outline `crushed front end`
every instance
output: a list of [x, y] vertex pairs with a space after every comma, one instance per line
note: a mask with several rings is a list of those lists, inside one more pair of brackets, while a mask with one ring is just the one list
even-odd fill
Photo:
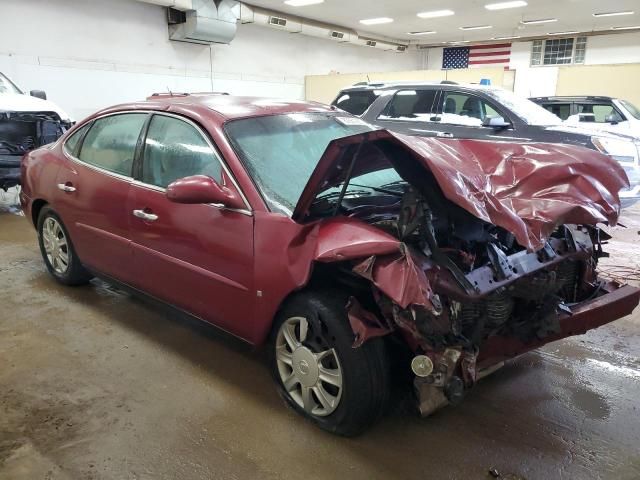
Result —
[[20, 162], [22, 155], [31, 150], [55, 141], [71, 126], [70, 122], [62, 121], [56, 112], [28, 112], [0, 111], [0, 189], [5, 190], [20, 183]]
[[[618, 192], [629, 184], [623, 170], [606, 156], [576, 147], [484, 142], [408, 138], [377, 131], [366, 141], [344, 139], [329, 146], [334, 148], [332, 169], [316, 176], [323, 193], [308, 196], [296, 218], [322, 219], [325, 225], [352, 223], [352, 235], [324, 236], [322, 226], [317, 233], [324, 253], [316, 261], [335, 262], [342, 270], [341, 282], [354, 293], [346, 307], [355, 338], [355, 348], [373, 337], [385, 336], [402, 344], [410, 361], [421, 412], [426, 416], [444, 405], [458, 403], [477, 381], [507, 360], [544, 344], [592, 329], [630, 314], [640, 301], [640, 289], [598, 278], [597, 265], [609, 237], [597, 224], [615, 224], [620, 208]], [[361, 225], [377, 228], [378, 234], [367, 232]], [[339, 245], [338, 238], [350, 238], [351, 244]], [[396, 173], [400, 180], [380, 183]]]

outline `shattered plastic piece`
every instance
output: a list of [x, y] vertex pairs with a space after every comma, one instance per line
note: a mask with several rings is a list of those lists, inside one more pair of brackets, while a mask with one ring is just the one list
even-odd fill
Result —
[[392, 330], [389, 326], [382, 324], [379, 320], [376, 315], [363, 308], [355, 297], [350, 297], [346, 307], [350, 324], [355, 335], [355, 339], [353, 344], [353, 348], [360, 347], [363, 343], [372, 338], [383, 336], [389, 334]]

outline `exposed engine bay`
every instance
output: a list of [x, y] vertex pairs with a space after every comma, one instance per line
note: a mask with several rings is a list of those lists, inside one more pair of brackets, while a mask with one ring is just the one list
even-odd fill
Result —
[[[357, 336], [379, 336], [398, 332], [413, 350], [416, 365], [412, 365], [422, 413], [426, 415], [448, 403], [457, 403], [483, 373], [481, 366], [485, 344], [493, 337], [514, 339], [521, 344], [533, 344], [561, 333], [560, 316], [571, 315], [572, 306], [598, 296], [604, 283], [598, 280], [595, 269], [599, 257], [605, 256], [601, 246], [610, 236], [595, 226], [562, 225], [554, 231], [541, 250], [530, 252], [516, 242], [514, 235], [502, 228], [483, 221], [434, 192], [429, 200], [407, 182], [398, 182], [370, 194], [344, 195], [337, 211], [331, 199], [315, 204], [315, 213], [324, 216], [333, 212], [364, 221], [396, 237], [402, 244], [406, 254], [425, 275], [428, 282], [428, 302], [402, 307], [372, 283], [372, 295], [375, 303], [354, 294], [349, 306], [350, 320]], [[345, 265], [345, 271], [371, 279], [366, 273], [374, 262]], [[486, 367], [497, 363], [488, 361]]]
[[71, 126], [70, 122], [62, 121], [56, 112], [22, 112], [0, 111], [0, 188], [5, 190], [19, 183], [19, 169], [21, 156], [31, 150], [55, 141]]

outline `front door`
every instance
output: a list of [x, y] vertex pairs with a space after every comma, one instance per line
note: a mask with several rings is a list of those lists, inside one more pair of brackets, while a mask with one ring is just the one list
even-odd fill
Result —
[[180, 204], [169, 201], [165, 193], [166, 187], [175, 180], [193, 175], [207, 175], [231, 189], [236, 189], [218, 154], [207, 136], [194, 124], [175, 116], [155, 113], [150, 122], [140, 159], [139, 180], [133, 183], [128, 204], [128, 212], [131, 223], [135, 268], [138, 274], [134, 285], [154, 296], [244, 338], [249, 336], [256, 298], [253, 288], [253, 217], [248, 210], [230, 210], [220, 206], [205, 204]]
[[498, 128], [483, 126], [483, 121], [489, 117], [502, 117], [506, 122], [510, 122], [509, 117], [500, 110], [499, 106], [495, 105], [478, 95], [461, 91], [449, 90], [443, 90], [439, 103], [438, 112], [436, 119], [441, 131], [440, 136], [452, 138], [480, 139], [502, 141], [526, 141], [530, 139], [518, 134], [513, 127]]

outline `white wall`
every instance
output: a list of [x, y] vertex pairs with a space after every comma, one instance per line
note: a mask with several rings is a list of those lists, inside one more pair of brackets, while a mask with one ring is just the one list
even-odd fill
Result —
[[[527, 97], [555, 95], [559, 68], [555, 66], [544, 66], [530, 67], [531, 46], [532, 42], [513, 42], [511, 52], [510, 69], [516, 70], [514, 92]], [[594, 36], [588, 36], [585, 65], [608, 64], [640, 63], [640, 32]], [[431, 48], [421, 54], [421, 67], [434, 70], [441, 69], [443, 48]]]
[[401, 54], [362, 47], [353, 46], [252, 25], [239, 25], [238, 34], [230, 45], [205, 46], [169, 41], [164, 8], [128, 0], [2, 0], [2, 27], [0, 31], [0, 69], [26, 90], [42, 89], [47, 91], [48, 97], [78, 119], [98, 109], [111, 104], [142, 99], [153, 91], [202, 91], [221, 90], [236, 94], [262, 95], [300, 99], [304, 98], [304, 76], [310, 74], [325, 74], [334, 71], [342, 72], [410, 70], [418, 68], [419, 59], [415, 50]]

